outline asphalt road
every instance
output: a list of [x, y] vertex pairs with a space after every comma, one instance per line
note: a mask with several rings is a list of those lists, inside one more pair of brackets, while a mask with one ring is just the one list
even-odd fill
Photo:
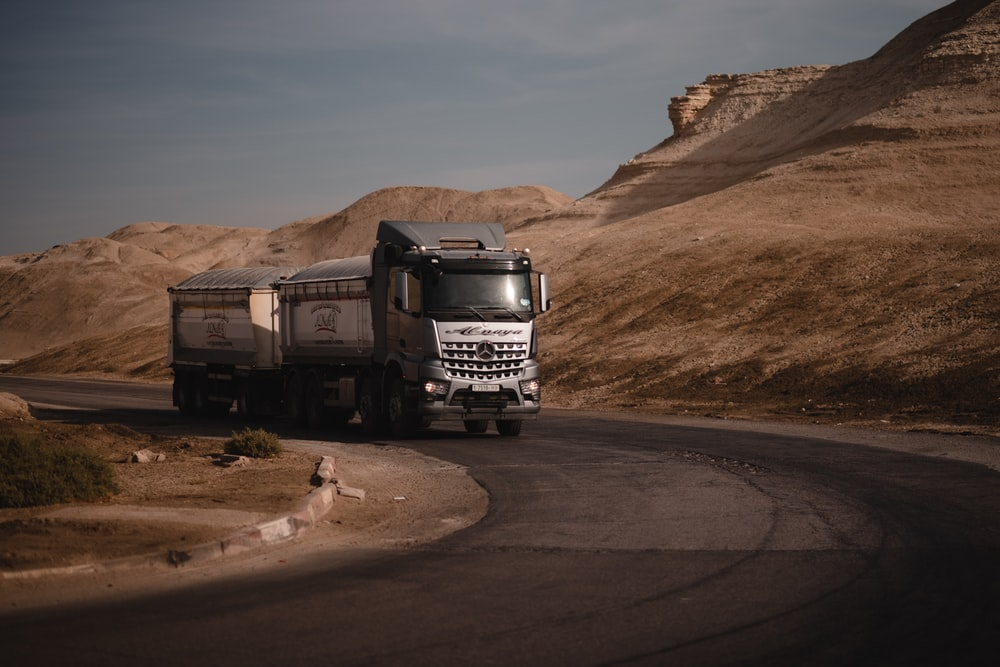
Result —
[[[948, 452], [947, 437], [889, 436], [693, 420], [624, 417], [548, 410], [518, 438], [470, 437], [456, 428], [435, 429], [405, 445], [422, 453], [461, 464], [490, 492], [490, 510], [479, 524], [418, 549], [317, 552], [290, 569], [274, 569], [203, 581], [197, 585], [129, 600], [10, 614], [0, 617], [0, 654], [9, 665], [204, 665], [227, 664], [268, 665], [644, 665], [995, 665], [1000, 612], [1000, 474], [981, 464], [913, 454], [907, 450]], [[115, 421], [158, 430], [229, 433], [234, 422], [183, 421], [170, 409], [168, 388], [109, 383], [25, 381], [0, 376], [0, 388], [49, 406], [47, 416]], [[985, 460], [996, 458], [995, 442], [962, 440], [960, 450], [982, 448]], [[357, 428], [335, 436], [337, 440], [361, 439]], [[65, 409], [74, 405], [97, 409], [81, 413]]]

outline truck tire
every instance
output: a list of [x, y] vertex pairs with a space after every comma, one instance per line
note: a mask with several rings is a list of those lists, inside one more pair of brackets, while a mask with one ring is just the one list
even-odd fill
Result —
[[489, 424], [488, 420], [478, 420], [468, 419], [463, 422], [466, 431], [471, 434], [480, 434], [485, 433], [488, 429]]
[[198, 413], [195, 403], [193, 382], [191, 377], [185, 373], [175, 374], [173, 388], [173, 399], [181, 414], [187, 416], [192, 416]]
[[193, 375], [189, 378], [192, 395], [192, 402], [195, 415], [204, 416], [211, 414], [211, 406], [208, 397], [208, 393], [207, 378], [200, 375]]
[[249, 381], [242, 382], [238, 392], [237, 405], [237, 411], [240, 417], [247, 420], [257, 420], [259, 416], [255, 403], [255, 399]]
[[408, 412], [406, 404], [405, 382], [402, 378], [397, 377], [392, 380], [386, 404], [386, 412], [392, 436], [396, 438], [403, 439], [412, 437], [416, 430], [416, 424], [412, 415]]
[[498, 433], [502, 436], [517, 436], [520, 434], [523, 422], [522, 420], [496, 420], [496, 425]]

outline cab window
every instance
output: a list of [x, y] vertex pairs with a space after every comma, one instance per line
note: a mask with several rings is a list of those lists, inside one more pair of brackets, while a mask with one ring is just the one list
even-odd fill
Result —
[[[417, 314], [421, 312], [421, 283], [418, 276], [408, 270], [393, 270], [389, 285], [389, 294], [390, 302], [394, 304], [395, 308], [411, 314]], [[400, 280], [405, 281], [405, 287], [401, 292], [400, 288]]]

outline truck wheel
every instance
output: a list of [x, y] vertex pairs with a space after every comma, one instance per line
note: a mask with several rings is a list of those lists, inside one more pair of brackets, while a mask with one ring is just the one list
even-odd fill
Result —
[[210, 415], [210, 404], [208, 398], [208, 394], [207, 379], [200, 376], [190, 376], [190, 385], [192, 396], [193, 413], [202, 416]]
[[186, 374], [175, 375], [173, 389], [173, 399], [181, 414], [187, 416], [192, 416], [196, 414], [197, 410], [194, 401], [194, 389], [192, 379]]
[[520, 434], [523, 421], [521, 420], [497, 420], [496, 425], [498, 433], [502, 436], [516, 436]]
[[402, 439], [412, 437], [416, 430], [415, 422], [406, 409], [405, 386], [403, 379], [397, 377], [392, 382], [387, 402], [387, 417], [393, 437]]
[[303, 407], [303, 391], [301, 374], [294, 372], [289, 377], [285, 392], [285, 401], [284, 412], [286, 417], [295, 425], [303, 425], [305, 418]]
[[237, 411], [241, 418], [248, 420], [255, 420], [259, 416], [256, 408], [254, 398], [249, 382], [244, 382], [240, 387], [237, 400]]
[[471, 434], [481, 434], [487, 431], [489, 424], [488, 420], [464, 420], [464, 426], [466, 431]]

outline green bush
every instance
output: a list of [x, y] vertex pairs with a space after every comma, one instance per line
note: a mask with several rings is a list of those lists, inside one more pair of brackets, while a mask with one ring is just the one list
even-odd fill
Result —
[[231, 440], [225, 442], [225, 453], [246, 456], [254, 458], [276, 458], [282, 451], [282, 446], [277, 435], [259, 428], [253, 429], [249, 427], [240, 432], [233, 432]]
[[46, 443], [39, 436], [26, 434], [0, 433], [0, 507], [28, 507], [75, 501], [90, 501], [118, 493], [111, 464], [97, 455], [80, 446]]

